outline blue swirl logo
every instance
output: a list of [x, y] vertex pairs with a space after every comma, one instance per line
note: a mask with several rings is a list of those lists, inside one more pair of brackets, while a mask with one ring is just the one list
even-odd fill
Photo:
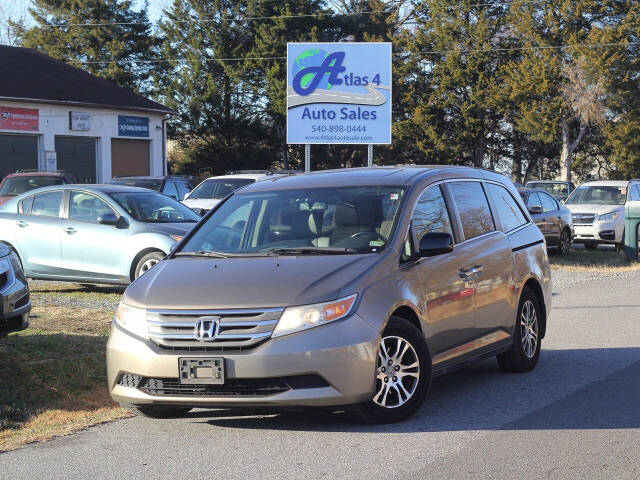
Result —
[[293, 88], [296, 93], [301, 96], [306, 96], [310, 94], [318, 88], [330, 89], [334, 85], [338, 85], [342, 84], [342, 79], [338, 78], [338, 74], [343, 73], [346, 69], [342, 64], [345, 57], [345, 52], [336, 52], [329, 54], [321, 50], [313, 49], [304, 52], [297, 57], [294, 63], [293, 68], [294, 77], [292, 83]]

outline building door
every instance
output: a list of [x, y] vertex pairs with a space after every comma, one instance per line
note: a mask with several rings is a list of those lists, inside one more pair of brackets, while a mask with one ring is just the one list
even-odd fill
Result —
[[32, 135], [12, 134], [0, 134], [0, 179], [9, 174], [21, 169], [29, 170], [38, 168], [38, 141], [37, 136]]
[[57, 156], [57, 166], [58, 170], [62, 170], [74, 176], [77, 182], [82, 183], [96, 183], [96, 139], [89, 137], [77, 137], [55, 136], [55, 148]]
[[129, 175], [142, 176], [148, 176], [150, 172], [149, 145], [149, 141], [143, 140], [115, 139], [111, 140], [111, 163], [112, 177]]

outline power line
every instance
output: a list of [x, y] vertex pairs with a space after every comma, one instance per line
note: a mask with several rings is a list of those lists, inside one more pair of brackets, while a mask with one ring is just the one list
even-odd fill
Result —
[[[275, 20], [280, 19], [290, 19], [320, 17], [342, 17], [366, 15], [373, 15], [383, 13], [387, 13], [387, 10], [369, 10], [371, 11], [349, 12], [320, 12], [308, 14], [298, 14], [266, 16], [240, 17], [223, 17], [216, 19], [204, 19], [174, 20], [173, 23], [183, 24], [198, 23], [230, 22]], [[140, 26], [151, 25], [151, 22], [110, 22], [108, 23], [77, 23], [55, 24], [43, 24], [42, 27], [59, 28], [71, 28], [88, 27], [95, 28], [117, 26]], [[474, 8], [496, 6], [506, 6], [514, 2], [511, 0], [505, 1], [464, 5], [459, 4], [448, 6], [443, 6], [444, 9], [463, 8]], [[546, 2], [546, 0], [523, 0], [520, 4], [537, 4]], [[401, 5], [409, 0], [398, 0], [389, 2], [388, 5], [397, 4]]]
[[[549, 46], [512, 47], [479, 49], [469, 49], [465, 50], [461, 49], [418, 51], [414, 52], [394, 52], [395, 56], [408, 55], [446, 54], [453, 53], [463, 54], [476, 53], [505, 52], [516, 51], [547, 50], [554, 50], [578, 48], [588, 48], [617, 47], [622, 46], [626, 47], [640, 45], [640, 42], [613, 42], [609, 43], [581, 44]], [[259, 61], [282, 60], [288, 58], [285, 56], [271, 56], [269, 57], [247, 57], [207, 58], [190, 60], [186, 59], [165, 59], [143, 60], [124, 59], [120, 60], [115, 59], [103, 61], [90, 61], [72, 60], [67, 63], [84, 65], [117, 63], [130, 64], [178, 63], [224, 62], [235, 62], [250, 60]]]

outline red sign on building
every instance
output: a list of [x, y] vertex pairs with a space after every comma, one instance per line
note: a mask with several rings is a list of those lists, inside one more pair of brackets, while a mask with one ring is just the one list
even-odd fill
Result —
[[39, 109], [33, 109], [9, 107], [0, 107], [0, 130], [4, 129], [7, 130], [34, 131], [39, 131]]

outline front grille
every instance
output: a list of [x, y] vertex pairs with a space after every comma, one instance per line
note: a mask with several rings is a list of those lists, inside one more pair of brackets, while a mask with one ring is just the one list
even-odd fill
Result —
[[572, 213], [572, 218], [574, 225], [592, 225], [594, 221], [596, 216], [595, 214], [575, 213], [573, 215]]
[[[269, 339], [282, 313], [283, 308], [267, 308], [261, 309], [201, 310], [148, 310], [147, 321], [150, 339], [162, 348], [174, 350], [201, 351], [216, 351], [250, 349]], [[217, 326], [214, 338], [206, 341], [198, 340], [195, 333], [195, 327], [198, 320], [217, 321]]]
[[161, 379], [147, 378], [142, 381], [138, 388], [143, 392], [150, 395], [159, 396], [257, 396], [272, 395], [288, 391], [291, 387], [281, 378], [257, 379], [226, 379], [223, 385], [208, 384], [206, 385], [180, 384], [176, 379]]
[[314, 374], [269, 378], [251, 378], [247, 379], [227, 378], [224, 384], [209, 384], [205, 385], [181, 384], [178, 379], [164, 378], [149, 378], [123, 372], [118, 379], [118, 385], [138, 389], [147, 394], [157, 396], [255, 396], [271, 395], [295, 389], [324, 388], [330, 386], [323, 377]]
[[3, 334], [14, 331], [22, 329], [22, 316], [12, 318], [8, 319], [0, 319], [0, 334]]

